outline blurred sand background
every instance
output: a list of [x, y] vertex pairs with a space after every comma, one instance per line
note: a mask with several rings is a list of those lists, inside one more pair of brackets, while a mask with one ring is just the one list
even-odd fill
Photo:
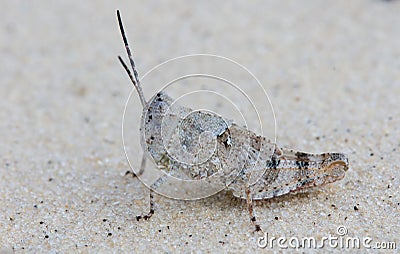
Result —
[[[121, 129], [122, 112], [131, 88], [128, 78], [115, 58], [119, 54], [125, 56], [115, 16], [116, 8], [121, 10], [129, 39], [133, 43], [137, 65], [141, 73], [170, 58], [193, 53], [210, 53], [232, 58], [252, 71], [269, 93], [277, 118], [277, 142], [282, 146], [312, 152], [338, 151], [348, 153], [350, 160], [350, 169], [344, 179], [313, 193], [281, 197], [257, 203], [256, 213], [263, 230], [275, 237], [314, 237], [318, 239], [336, 234], [337, 226], [344, 225], [351, 237], [371, 237], [374, 241], [395, 241], [400, 248], [399, 154], [400, 150], [400, 1], [327, 1], [311, 1], [203, 2], [173, 1], [165, 4], [154, 1], [89, 1], [2, 1], [0, 15], [0, 251], [55, 252], [109, 252], [113, 251], [202, 252], [267, 252], [257, 247], [257, 236], [252, 233], [244, 200], [236, 199], [226, 192], [195, 202], [178, 201], [156, 196], [156, 212], [148, 222], [136, 222], [135, 216], [146, 211], [148, 191], [138, 180], [124, 174], [129, 168], [122, 146]], [[344, 249], [324, 247], [330, 251], [340, 252]]]

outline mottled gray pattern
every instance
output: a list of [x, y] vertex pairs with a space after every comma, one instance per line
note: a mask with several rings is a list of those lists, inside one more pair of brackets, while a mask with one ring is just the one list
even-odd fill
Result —
[[[278, 196], [292, 192], [294, 193], [309, 188], [340, 180], [344, 177], [344, 173], [348, 168], [348, 161], [345, 155], [337, 153], [327, 153], [318, 155], [279, 149], [274, 143], [242, 127], [232, 124], [215, 114], [205, 111], [194, 111], [188, 108], [174, 104], [173, 99], [161, 91], [152, 98], [143, 112], [141, 129], [143, 130], [142, 143], [143, 147], [155, 161], [158, 167], [171, 175], [184, 180], [195, 180], [204, 179], [218, 173], [222, 176], [209, 181], [223, 181], [228, 189], [237, 197], [246, 198], [245, 185], [249, 184], [252, 199], [265, 199]], [[152, 187], [156, 190], [164, 181], [158, 181]]]

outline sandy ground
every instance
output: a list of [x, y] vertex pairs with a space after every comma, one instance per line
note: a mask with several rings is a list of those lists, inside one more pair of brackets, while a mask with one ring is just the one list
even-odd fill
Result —
[[[257, 246], [257, 235], [253, 234], [244, 202], [225, 192], [197, 201], [178, 201], [155, 195], [156, 211], [149, 221], [137, 222], [134, 217], [146, 210], [148, 191], [138, 180], [124, 174], [129, 168], [122, 145], [121, 130], [122, 113], [131, 88], [128, 78], [115, 58], [124, 52], [115, 17], [115, 9], [121, 9], [129, 38], [133, 41], [137, 65], [141, 73], [170, 58], [193, 53], [210, 53], [232, 58], [252, 71], [269, 94], [275, 110], [277, 122], [277, 142], [282, 146], [312, 152], [338, 151], [348, 153], [351, 167], [344, 179], [312, 193], [281, 197], [257, 203], [256, 212], [258, 220], [269, 237], [303, 238], [313, 237], [319, 240], [330, 235], [337, 237], [337, 227], [345, 226], [348, 234], [342, 237], [371, 238], [370, 246], [380, 242], [396, 242], [400, 248], [399, 152], [400, 148], [400, 15], [400, 1], [330, 1], [260, 1], [256, 3], [184, 2], [173, 1], [169, 3], [124, 1], [120, 3], [71, 1], [3, 1], [0, 13], [0, 96], [0, 251], [55, 252], [109, 252], [113, 251], [196, 252], [268, 252]], [[323, 250], [341, 252], [346, 248], [332, 247], [327, 242]], [[156, 88], [157, 83], [145, 83], [146, 89]], [[255, 90], [248, 95], [258, 98]], [[275, 243], [274, 251], [281, 250]], [[308, 253], [314, 250], [300, 248]]]

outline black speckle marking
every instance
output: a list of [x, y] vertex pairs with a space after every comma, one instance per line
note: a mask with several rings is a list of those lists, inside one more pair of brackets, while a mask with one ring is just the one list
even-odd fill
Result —
[[356, 206], [354, 206], [354, 210], [357, 211], [360, 209]]
[[267, 168], [273, 169], [277, 169], [278, 165], [279, 167], [280, 161], [281, 160], [275, 160], [277, 159], [273, 156], [270, 161], [267, 161]]
[[303, 169], [301, 168], [308, 169], [309, 165], [309, 162], [307, 161], [296, 161], [296, 166], [297, 164], [298, 169]]
[[303, 160], [308, 160], [309, 158], [308, 154], [303, 152], [298, 152], [294, 154], [296, 155], [298, 159]]

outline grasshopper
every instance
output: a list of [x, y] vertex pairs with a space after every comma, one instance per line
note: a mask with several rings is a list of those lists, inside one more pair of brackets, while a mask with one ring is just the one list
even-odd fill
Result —
[[347, 155], [340, 153], [329, 153], [313, 154], [280, 148], [273, 142], [212, 112], [192, 109], [175, 104], [173, 98], [163, 91], [158, 92], [149, 100], [145, 99], [139, 77], [123, 26], [120, 12], [117, 10], [117, 19], [130, 64], [131, 70], [119, 55], [118, 58], [129, 77], [139, 96], [143, 108], [140, 127], [141, 137], [141, 144], [144, 151], [141, 167], [137, 176], [143, 173], [147, 158], [151, 159], [165, 174], [154, 181], [150, 186], [150, 205], [149, 214], [137, 216], [137, 220], [143, 219], [148, 220], [154, 213], [153, 192], [158, 190], [167, 184], [169, 176], [189, 181], [202, 181], [203, 187], [196, 190], [215, 188], [216, 190], [229, 189], [235, 197], [245, 199], [251, 223], [255, 226], [255, 231], [262, 231], [260, 226], [257, 222], [253, 209], [253, 200], [261, 200], [275, 197], [291, 193], [303, 192], [311, 188], [334, 182], [342, 179], [349, 167]]

